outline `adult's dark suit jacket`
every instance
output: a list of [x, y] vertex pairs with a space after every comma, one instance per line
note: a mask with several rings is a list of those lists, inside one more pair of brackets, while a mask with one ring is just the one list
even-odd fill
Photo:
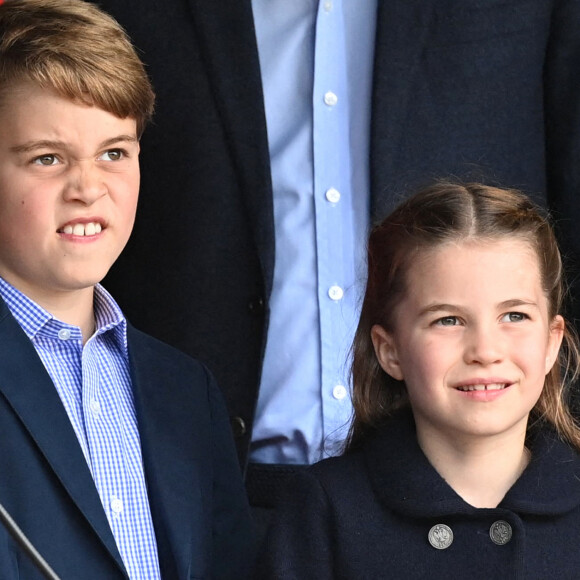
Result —
[[[173, 580], [243, 578], [249, 552], [249, 513], [223, 400], [214, 382], [203, 365], [130, 327], [128, 333], [131, 372], [145, 474], [163, 578]], [[4, 303], [0, 301], [0, 501], [62, 580], [111, 580], [127, 578], [124, 568], [95, 486], [75, 434], [55, 388], [34, 348]], [[5, 580], [34, 580], [42, 578], [0, 525], [0, 579]]]
[[[146, 64], [159, 98], [154, 123], [144, 134], [141, 153], [142, 185], [137, 221], [131, 242], [106, 282], [136, 325], [208, 363], [224, 392], [243, 464], [247, 452], [258, 389], [268, 323], [269, 303], [275, 254], [271, 180], [259, 64], [250, 0], [97, 0], [127, 28]], [[371, 170], [373, 219], [383, 215], [406, 191], [434, 177], [452, 175], [523, 188], [565, 218], [563, 230], [569, 246], [576, 251], [580, 245], [575, 220], [580, 214], [580, 83], [580, 0], [378, 0], [372, 115]], [[280, 107], [293, 106], [291, 94]]]

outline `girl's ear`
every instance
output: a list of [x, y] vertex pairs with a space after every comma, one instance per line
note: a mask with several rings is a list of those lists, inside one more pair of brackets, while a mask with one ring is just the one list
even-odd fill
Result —
[[397, 380], [404, 380], [403, 374], [401, 368], [397, 351], [392, 335], [379, 325], [374, 325], [371, 329], [371, 338], [378, 361], [383, 370], [392, 377]]
[[565, 322], [562, 316], [558, 315], [555, 316], [550, 325], [546, 361], [545, 373], [548, 374], [557, 360], [561, 344], [563, 339], [565, 327]]

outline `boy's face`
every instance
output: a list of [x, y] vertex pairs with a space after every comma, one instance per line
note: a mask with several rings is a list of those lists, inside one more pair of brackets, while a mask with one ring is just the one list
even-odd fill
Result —
[[0, 275], [37, 302], [44, 302], [65, 292], [87, 289], [103, 278], [127, 242], [134, 222], [139, 187], [138, 144], [135, 120], [119, 118], [98, 108], [76, 103], [30, 84], [20, 84], [0, 102]]

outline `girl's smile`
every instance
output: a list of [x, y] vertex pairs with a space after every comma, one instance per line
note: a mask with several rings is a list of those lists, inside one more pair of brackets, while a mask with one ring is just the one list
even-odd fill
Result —
[[408, 271], [405, 295], [395, 311], [393, 329], [390, 333], [378, 326], [373, 327], [373, 339], [381, 367], [394, 378], [405, 382], [416, 422], [419, 441], [434, 436], [452, 441], [513, 433], [523, 438], [529, 413], [540, 396], [546, 375], [556, 360], [563, 333], [563, 320], [558, 316], [549, 321], [547, 300], [541, 284], [538, 260], [530, 246], [525, 241], [501, 239], [493, 241], [474, 241], [446, 244], [420, 254]]

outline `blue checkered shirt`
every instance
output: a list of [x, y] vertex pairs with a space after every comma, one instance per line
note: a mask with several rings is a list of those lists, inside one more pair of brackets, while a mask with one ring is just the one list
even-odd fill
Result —
[[127, 323], [119, 307], [101, 285], [95, 286], [94, 303], [96, 330], [83, 347], [80, 329], [60, 321], [0, 277], [0, 295], [33, 344], [54, 384], [70, 420], [91, 473], [119, 551], [131, 580], [160, 579], [156, 540], [149, 505], [142, 463], [141, 448], [129, 370], [127, 339]]

